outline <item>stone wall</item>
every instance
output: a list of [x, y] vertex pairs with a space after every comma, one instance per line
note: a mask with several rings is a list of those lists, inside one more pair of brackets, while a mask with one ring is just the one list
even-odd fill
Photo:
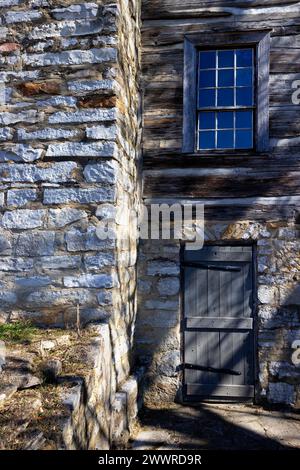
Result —
[[[251, 242], [257, 247], [257, 294], [258, 358], [259, 370], [257, 374], [256, 401], [296, 406], [300, 407], [300, 368], [292, 362], [293, 342], [300, 339], [300, 294], [299, 290], [300, 268], [300, 250], [299, 229], [295, 217], [279, 219], [266, 222], [244, 220], [228, 223], [224, 221], [217, 223], [207, 222], [205, 228], [206, 240], [228, 243], [232, 241]], [[143, 241], [139, 261], [139, 302], [136, 335], [136, 352], [138, 360], [147, 367], [147, 379], [145, 383], [145, 402], [155, 404], [180, 398], [181, 374], [177, 369], [182, 360], [182, 347], [180, 323], [181, 318], [180, 303], [180, 242], [171, 241]], [[295, 213], [292, 207], [286, 212]]]
[[62, 329], [41, 329], [33, 327], [23, 331], [23, 341], [6, 338], [6, 342], [0, 340], [0, 444], [1, 450], [15, 450], [108, 449], [112, 447], [126, 445], [129, 435], [136, 426], [138, 407], [137, 393], [142, 371], [137, 369], [117, 390], [111, 362], [112, 348], [108, 324], [90, 324], [79, 332]]
[[[0, 322], [24, 319], [39, 325], [67, 327], [74, 325], [79, 317], [82, 324], [94, 321], [108, 322], [110, 339], [112, 346], [112, 367], [116, 388], [126, 380], [130, 367], [130, 353], [136, 305], [135, 290], [136, 241], [134, 237], [138, 207], [137, 174], [139, 127], [138, 115], [139, 107], [138, 75], [139, 67], [139, 1], [131, 0], [81, 2], [68, 0], [3, 0], [0, 9], [0, 78], [1, 82], [0, 107], [0, 191], [1, 214], [0, 219]], [[108, 223], [110, 237], [102, 241], [97, 234], [98, 221]], [[126, 223], [131, 214], [131, 224]]]

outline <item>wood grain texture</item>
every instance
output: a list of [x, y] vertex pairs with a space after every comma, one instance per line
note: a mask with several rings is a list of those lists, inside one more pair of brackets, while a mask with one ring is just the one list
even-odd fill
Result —
[[[188, 0], [184, 2], [177, 0], [143, 0], [143, 70], [142, 83], [144, 102], [143, 154], [144, 158], [144, 194], [146, 198], [173, 197], [193, 197], [197, 198], [232, 197], [289, 196], [300, 194], [299, 176], [300, 148], [300, 107], [292, 104], [292, 83], [300, 78], [300, 2], [285, 1], [284, 6], [278, 0], [204, 1]], [[269, 99], [269, 118], [265, 115], [259, 117], [266, 125], [269, 120], [270, 148], [262, 147], [263, 153], [244, 153], [221, 155], [182, 153], [184, 50], [184, 39], [187, 34], [207, 34], [213, 43], [215, 33], [233, 34], [237, 31], [256, 31], [271, 28], [269, 93], [264, 95], [263, 100]], [[251, 169], [245, 176], [243, 172], [219, 174], [222, 169]], [[208, 169], [212, 170], [209, 174], [193, 172], [193, 169]], [[183, 173], [185, 168], [191, 171], [187, 174]], [[177, 169], [177, 173], [169, 172]], [[260, 210], [256, 215], [260, 218]]]
[[[249, 391], [253, 394], [253, 387], [247, 388], [254, 384], [254, 349], [253, 330], [254, 321], [253, 312], [253, 294], [252, 257], [251, 247], [207, 246], [200, 250], [192, 251], [188, 250], [184, 251], [183, 274], [185, 283], [184, 298], [184, 349], [185, 363], [201, 367], [205, 370], [199, 370], [185, 368], [184, 379], [186, 393], [192, 395], [204, 395], [208, 392], [215, 396], [235, 396], [248, 395]], [[204, 369], [213, 367], [214, 371]], [[235, 374], [224, 370], [237, 372]], [[190, 267], [193, 261], [195, 266]]]

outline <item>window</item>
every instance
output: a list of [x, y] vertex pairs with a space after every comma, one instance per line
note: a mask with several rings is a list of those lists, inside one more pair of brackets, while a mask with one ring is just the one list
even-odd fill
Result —
[[185, 41], [184, 111], [183, 146], [183, 152], [216, 153], [249, 151], [251, 150], [266, 151], [268, 147], [268, 121], [269, 103], [268, 90], [269, 68], [269, 48], [270, 34], [265, 32], [235, 33], [228, 39], [224, 33], [214, 35], [214, 47], [209, 43], [211, 39], [208, 34], [188, 35]]
[[254, 92], [254, 48], [245, 49], [223, 49], [204, 51], [199, 51], [198, 70], [197, 103], [198, 123], [198, 134], [197, 138], [199, 150], [210, 149], [253, 149], [253, 116], [255, 99]]

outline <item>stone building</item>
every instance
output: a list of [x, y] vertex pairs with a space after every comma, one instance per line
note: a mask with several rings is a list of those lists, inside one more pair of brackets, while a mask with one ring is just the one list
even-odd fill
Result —
[[[113, 392], [121, 388], [135, 368], [142, 366], [144, 373], [141, 390], [145, 401], [190, 400], [235, 398], [299, 406], [299, 367], [292, 358], [300, 337], [299, 242], [299, 103], [294, 99], [300, 75], [299, 3], [295, 1], [278, 2], [218, 0], [214, 1], [140, 0], [0, 0], [0, 106], [0, 211], [0, 322], [28, 320], [40, 326], [70, 328], [79, 320], [83, 324], [97, 322], [108, 326], [105, 334], [110, 343], [109, 361], [113, 374]], [[188, 250], [193, 239], [137, 240], [138, 220], [142, 205], [161, 204], [204, 205], [205, 225], [205, 250]], [[99, 237], [99, 223], [105, 226], [109, 236]]]

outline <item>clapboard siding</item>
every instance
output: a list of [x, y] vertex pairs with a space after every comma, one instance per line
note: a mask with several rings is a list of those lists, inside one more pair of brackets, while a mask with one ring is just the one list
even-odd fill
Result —
[[[283, 7], [280, 1], [249, 0], [233, 1], [218, 0], [214, 1], [144, 0], [142, 14], [143, 20], [143, 72], [142, 79], [144, 114], [143, 151], [145, 172], [144, 177], [144, 194], [147, 198], [163, 196], [204, 197], [229, 197], [298, 195], [300, 190], [299, 180], [300, 144], [300, 106], [292, 105], [292, 83], [296, 80], [300, 80], [300, 2], [285, 1]], [[270, 77], [270, 147], [268, 154], [230, 156], [182, 155], [183, 79], [183, 43], [185, 34], [197, 32], [221, 32], [258, 30], [266, 28], [271, 30]], [[222, 168], [253, 168], [246, 176], [241, 173], [234, 176], [216, 174]], [[202, 176], [197, 173], [186, 176], [183, 170], [192, 168], [205, 169], [215, 169], [216, 173]], [[178, 169], [176, 176], [167, 172]]]

